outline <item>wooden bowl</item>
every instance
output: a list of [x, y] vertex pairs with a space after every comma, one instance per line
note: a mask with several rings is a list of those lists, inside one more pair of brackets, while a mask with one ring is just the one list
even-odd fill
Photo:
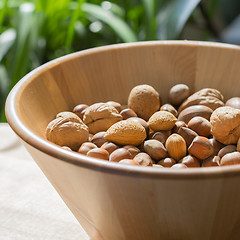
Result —
[[151, 85], [159, 91], [162, 98], [166, 102], [169, 89], [176, 83], [185, 83], [194, 91], [206, 87], [211, 87], [220, 90], [226, 99], [240, 95], [240, 47], [232, 45], [206, 42], [182, 41], [153, 41], [107, 46], [83, 51], [65, 56], [50, 62], [36, 69], [24, 77], [12, 90], [7, 100], [6, 111], [9, 124], [23, 141], [24, 145], [83, 227], [92, 239], [116, 240], [120, 239], [135, 240], [163, 239], [192, 240], [220, 239], [239, 240], [240, 234], [240, 166], [188, 169], [181, 170], [125, 166], [110, 162], [92, 158], [65, 150], [45, 140], [45, 128], [58, 112], [72, 110], [75, 105], [82, 103], [89, 104], [111, 100], [126, 104], [129, 92], [136, 85], [146, 83]]

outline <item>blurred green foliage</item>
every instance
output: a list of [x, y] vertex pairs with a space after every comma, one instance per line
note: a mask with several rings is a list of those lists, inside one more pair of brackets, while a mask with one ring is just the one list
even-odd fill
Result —
[[[198, 40], [208, 40], [214, 37], [219, 37], [214, 25], [215, 18], [221, 5], [223, 10], [228, 0], [213, 0], [202, 2], [199, 0], [116, 0], [112, 1], [90, 0], [34, 0], [30, 1], [24, 0], [0, 0], [0, 121], [5, 121], [4, 110], [4, 106], [6, 97], [11, 88], [27, 73], [33, 69], [46, 62], [66, 54], [88, 48], [104, 45], [123, 42], [130, 42], [150, 40], [166, 40], [171, 39], [194, 38], [190, 35], [186, 34], [183, 30], [187, 25], [192, 26], [200, 31], [201, 35], [198, 35]], [[229, 16], [229, 11], [226, 12], [228, 24], [233, 20]], [[234, 13], [238, 10], [232, 6]], [[239, 5], [239, 0], [234, 3]]]

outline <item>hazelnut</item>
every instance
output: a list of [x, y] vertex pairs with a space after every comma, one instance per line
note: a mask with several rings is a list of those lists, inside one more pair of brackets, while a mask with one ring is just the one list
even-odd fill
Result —
[[181, 163], [176, 163], [178, 164], [174, 164], [171, 168], [181, 169], [188, 168], [185, 164]]
[[214, 152], [213, 146], [211, 142], [208, 138], [200, 136], [196, 136], [192, 142], [192, 143], [188, 149], [189, 154], [190, 154], [201, 160], [203, 160], [211, 156]]
[[95, 148], [97, 148], [97, 147], [94, 143], [88, 142], [86, 142], [82, 144], [78, 151], [78, 152], [82, 154], [87, 155], [87, 153], [91, 150]]
[[221, 143], [218, 141], [213, 137], [214, 138], [211, 138], [209, 139], [213, 146], [214, 150], [214, 155], [218, 155], [218, 153], [220, 150], [221, 149], [225, 146], [225, 145]]
[[108, 151], [109, 155], [114, 151], [119, 148], [117, 145], [111, 142], [106, 142], [100, 147]]
[[152, 160], [150, 156], [146, 153], [140, 153], [136, 155], [136, 156], [132, 159], [140, 165], [143, 166], [152, 166]]
[[131, 159], [133, 158], [131, 154], [127, 149], [123, 148], [119, 148], [117, 149], [111, 153], [109, 157], [109, 161], [116, 162], [118, 162], [123, 159]]
[[152, 139], [144, 142], [144, 151], [153, 159], [157, 161], [161, 159], [166, 157], [167, 155], [167, 151], [164, 146], [160, 141], [153, 139]]
[[70, 148], [66, 146], [62, 146], [63, 149], [70, 151], [72, 151], [71, 148]]
[[202, 161], [202, 167], [216, 167], [220, 165], [220, 157], [218, 156], [210, 156], [210, 157]]
[[211, 126], [211, 132], [214, 137], [220, 142], [227, 145], [228, 144], [236, 144], [240, 136], [240, 110], [231, 107], [225, 106], [227, 107], [221, 107], [217, 109], [213, 112], [210, 120]]
[[95, 148], [91, 149], [91, 150], [87, 152], [87, 156], [96, 158], [104, 160], [108, 160], [109, 156], [109, 154], [105, 149], [99, 148]]
[[131, 156], [135, 157], [139, 152], [140, 154], [140, 149], [133, 145], [126, 145], [122, 147], [126, 149], [133, 155]]
[[165, 168], [161, 165], [157, 164], [153, 164], [152, 167], [157, 168]]
[[89, 132], [93, 134], [94, 134], [101, 131], [105, 131], [111, 126], [115, 123], [121, 120], [122, 120], [122, 116], [119, 113], [116, 108], [106, 103], [97, 103], [88, 107], [85, 112], [83, 117], [83, 121], [89, 128]]
[[139, 165], [137, 162], [131, 159], [123, 159], [118, 162], [119, 164], [128, 165]]
[[179, 163], [183, 163], [184, 164], [189, 168], [200, 167], [200, 161], [196, 158], [193, 156], [189, 155], [187, 156], [186, 156], [179, 161]]
[[229, 153], [223, 156], [220, 161], [220, 166], [224, 166], [231, 165], [240, 164], [240, 153], [238, 152], [231, 152], [233, 153]]
[[177, 106], [181, 104], [184, 100], [188, 98], [190, 94], [190, 91], [188, 86], [184, 84], [177, 84], [170, 89], [169, 94], [169, 99], [170, 103]]
[[206, 137], [209, 137], [211, 133], [211, 127], [210, 122], [206, 119], [202, 117], [196, 116], [198, 117], [193, 117], [188, 123], [188, 127], [197, 133], [198, 135]]
[[157, 164], [167, 168], [173, 167], [172, 166], [177, 163], [176, 162], [173, 158], [167, 158], [169, 157], [165, 158], [159, 161]]
[[161, 106], [160, 111], [166, 111], [172, 113], [176, 118], [178, 114], [178, 113], [176, 109], [170, 104], [165, 104]]
[[117, 102], [113, 101], [109, 101], [105, 103], [107, 104], [115, 108], [116, 108], [119, 113], [121, 112], [121, 104]]
[[237, 151], [240, 152], [240, 137], [237, 142]]
[[176, 121], [174, 126], [172, 130], [172, 133], [178, 133], [178, 130], [182, 127], [187, 127], [187, 124], [185, 122], [181, 121]]
[[106, 138], [105, 140], [104, 137], [106, 133], [105, 131], [100, 131], [102, 132], [99, 132], [93, 135], [92, 140], [93, 143], [97, 145], [97, 147], [101, 147], [105, 142], [107, 142]]
[[148, 122], [150, 128], [155, 131], [159, 131], [163, 130], [164, 131], [171, 130], [174, 126], [177, 119], [172, 113], [165, 111], [157, 111], [159, 112], [155, 112], [150, 118]]
[[152, 139], [158, 140], [159, 141], [163, 144], [165, 145], [165, 143], [167, 139], [171, 134], [171, 131], [156, 131], [158, 132], [154, 132], [151, 138]]
[[137, 117], [137, 115], [132, 109], [128, 108], [124, 109], [120, 112], [120, 113], [123, 119], [124, 120], [125, 120], [131, 117]]
[[221, 158], [225, 155], [229, 153], [237, 151], [237, 147], [234, 145], [228, 145], [226, 146], [219, 150], [221, 151], [218, 152], [218, 156]]
[[183, 137], [177, 134], [173, 134], [168, 137], [168, 138], [165, 145], [168, 153], [170, 157], [176, 160], [177, 161], [186, 156], [186, 143]]
[[181, 127], [178, 131], [177, 133], [183, 137], [186, 143], [186, 144], [188, 148], [191, 144], [194, 138], [198, 136], [198, 134], [189, 128], [185, 127]]
[[235, 97], [231, 98], [227, 101], [225, 105], [228, 106], [235, 108], [240, 110], [240, 97]]
[[158, 92], [151, 86], [150, 86], [146, 84], [142, 84], [144, 85], [139, 85], [133, 88], [130, 93], [128, 99], [128, 104], [129, 108], [133, 109], [137, 115], [147, 121], [152, 115], [154, 113], [159, 110], [160, 106], [160, 101]]
[[83, 118], [83, 116], [85, 111], [87, 107], [90, 107], [88, 105], [84, 104], [80, 104], [76, 106], [75, 106], [73, 110], [73, 114], [74, 113], [80, 117], [82, 120]]

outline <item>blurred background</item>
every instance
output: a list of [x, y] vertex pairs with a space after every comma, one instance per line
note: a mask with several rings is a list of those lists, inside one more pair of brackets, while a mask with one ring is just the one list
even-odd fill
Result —
[[13, 86], [26, 74], [33, 69], [46, 62], [66, 54], [93, 47], [117, 43], [153, 40], [171, 40], [180, 39], [210, 41], [215, 41], [236, 44], [240, 45], [240, 0], [138, 0], [116, 0], [112, 1], [90, 0], [33, 0], [29, 1], [17, 0], [0, 0], [0, 122], [5, 121], [4, 106], [7, 95]]

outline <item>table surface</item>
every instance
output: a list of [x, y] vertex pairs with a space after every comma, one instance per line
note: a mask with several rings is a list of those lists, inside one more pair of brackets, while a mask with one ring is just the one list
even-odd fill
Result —
[[8, 124], [0, 123], [0, 239], [9, 240], [76, 240], [89, 240], [88, 236], [74, 217], [60, 197], [48, 181], [37, 165], [25, 149], [19, 139], [11, 129]]

